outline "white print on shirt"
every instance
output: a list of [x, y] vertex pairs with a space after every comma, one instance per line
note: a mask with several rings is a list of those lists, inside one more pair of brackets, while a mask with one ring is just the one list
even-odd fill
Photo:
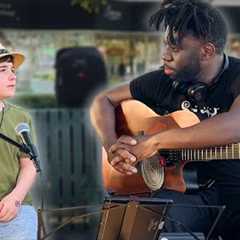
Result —
[[181, 108], [184, 110], [189, 110], [195, 113], [199, 113], [203, 115], [207, 115], [207, 117], [212, 117], [216, 115], [217, 115], [217, 114], [220, 109], [219, 107], [215, 107], [203, 106], [202, 107], [197, 105], [192, 106], [190, 102], [186, 100], [184, 100], [181, 104]]

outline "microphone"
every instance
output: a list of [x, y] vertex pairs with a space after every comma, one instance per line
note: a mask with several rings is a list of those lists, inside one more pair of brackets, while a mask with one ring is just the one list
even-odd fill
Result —
[[30, 156], [31, 160], [35, 160], [34, 161], [37, 171], [40, 171], [40, 167], [38, 162], [37, 160], [38, 154], [39, 156], [38, 151], [36, 147], [33, 143], [30, 134], [30, 128], [28, 124], [26, 123], [20, 123], [16, 126], [15, 130], [19, 136], [20, 136], [23, 143], [24, 143], [25, 151]]

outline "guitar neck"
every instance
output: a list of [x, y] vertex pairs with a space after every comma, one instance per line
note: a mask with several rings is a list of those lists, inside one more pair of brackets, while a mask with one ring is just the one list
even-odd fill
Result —
[[160, 155], [167, 157], [168, 159], [173, 161], [177, 161], [180, 159], [186, 161], [200, 161], [221, 160], [225, 160], [240, 159], [240, 143], [235, 143], [237, 144], [231, 144], [224, 146], [213, 147], [209, 148], [195, 149], [182, 149], [160, 150]]

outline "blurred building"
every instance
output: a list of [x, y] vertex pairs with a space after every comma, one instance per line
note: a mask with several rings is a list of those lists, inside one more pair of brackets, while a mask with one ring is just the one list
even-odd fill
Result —
[[[26, 64], [19, 70], [18, 75], [19, 82], [18, 86], [21, 93], [54, 93], [55, 67], [54, 69], [56, 52], [61, 48], [83, 46], [96, 46], [104, 56], [107, 66], [109, 84], [127, 80], [142, 73], [159, 67], [161, 62], [160, 58], [162, 37], [159, 33], [152, 31], [147, 24], [147, 19], [156, 9], [160, 1], [124, 0], [108, 0], [108, 4], [100, 7], [98, 12], [90, 12], [86, 10], [79, 4], [73, 4], [73, 0], [32, 1], [30, 0], [19, 1], [15, 0], [6, 0], [0, 3], [0, 18], [1, 24], [0, 41], [8, 47], [14, 47], [24, 52], [27, 57]], [[231, 30], [231, 34], [227, 52], [237, 55], [239, 55], [239, 38], [240, 27], [237, 23], [240, 9], [236, 6], [240, 5], [239, 0], [212, 0], [211, 2], [223, 10], [230, 22]], [[125, 73], [123, 78], [119, 71], [119, 66], [124, 62]]]

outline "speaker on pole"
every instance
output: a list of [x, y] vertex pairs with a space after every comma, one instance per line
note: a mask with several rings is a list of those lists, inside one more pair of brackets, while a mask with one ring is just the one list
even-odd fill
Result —
[[57, 52], [56, 57], [55, 63], [56, 73], [56, 77], [55, 88], [57, 101], [58, 105], [68, 107], [81, 107], [86, 105], [91, 97], [95, 94], [98, 89], [105, 86], [107, 82], [107, 76], [105, 64], [102, 56], [100, 52], [94, 47], [76, 47], [72, 48], [67, 48], [61, 49]]

